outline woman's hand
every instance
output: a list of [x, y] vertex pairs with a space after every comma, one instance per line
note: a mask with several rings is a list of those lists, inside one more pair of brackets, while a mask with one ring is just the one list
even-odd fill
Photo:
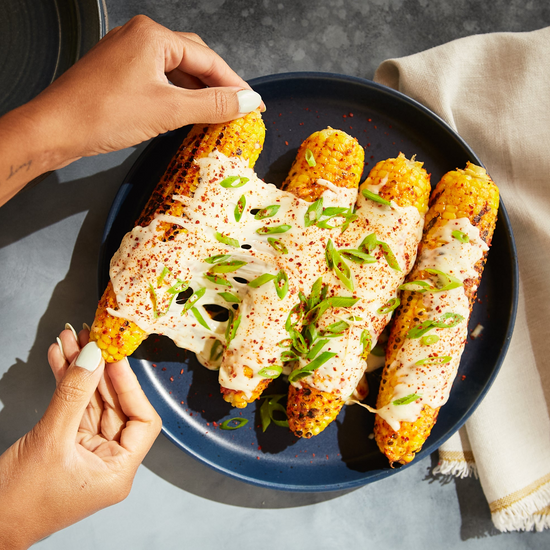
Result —
[[113, 29], [80, 60], [31, 102], [9, 113], [0, 119], [0, 148], [3, 152], [0, 161], [0, 205], [4, 203], [27, 182], [44, 172], [62, 167], [79, 158], [121, 149], [135, 145], [160, 134], [193, 123], [216, 123], [231, 120], [263, 106], [260, 96], [195, 34], [171, 31], [144, 16], [136, 16], [123, 26]]
[[121, 501], [129, 494], [136, 471], [160, 431], [161, 420], [145, 396], [126, 359], [106, 366], [95, 343], [88, 344], [88, 331], [82, 331], [77, 337], [71, 328], [60, 333], [59, 344], [54, 344], [49, 348], [48, 359], [57, 383], [54, 395], [43, 417], [33, 429], [19, 440], [0, 457], [0, 532], [8, 548], [26, 548], [36, 541], [101, 509]]

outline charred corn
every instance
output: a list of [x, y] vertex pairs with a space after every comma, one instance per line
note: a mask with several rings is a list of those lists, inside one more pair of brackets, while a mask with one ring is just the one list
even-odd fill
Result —
[[[326, 343], [324, 350], [333, 355], [325, 364], [306, 377], [290, 386], [287, 407], [290, 428], [297, 436], [309, 438], [320, 433], [334, 420], [361, 378], [366, 367], [365, 359], [387, 322], [391, 311], [385, 312], [384, 304], [390, 300], [407, 272], [412, 267], [430, 191], [429, 177], [420, 162], [406, 159], [401, 153], [397, 158], [388, 159], [378, 163], [361, 186], [361, 193], [356, 212], [361, 219], [355, 229], [355, 237], [364, 243], [369, 237], [373, 243], [378, 242], [372, 228], [377, 226], [378, 212], [370, 207], [371, 198], [384, 200], [389, 204], [393, 201], [398, 207], [416, 207], [416, 214], [410, 218], [408, 223], [395, 223], [396, 230], [407, 243], [407, 253], [403, 250], [399, 261], [402, 266], [392, 265], [379, 249], [378, 263], [374, 258], [366, 263], [350, 264], [350, 273], [355, 275], [360, 284], [355, 287], [355, 295], [368, 298], [370, 304], [358, 302], [351, 315], [345, 310], [336, 310], [318, 320], [313, 330], [307, 327], [303, 332], [306, 343], [311, 335], [335, 330], [330, 327], [346, 327], [342, 333], [339, 346], [336, 339]], [[368, 246], [362, 244], [355, 250], [350, 250], [357, 241], [344, 239], [338, 243], [344, 250], [344, 257], [359, 262], [366, 257], [352, 254], [370, 251]], [[341, 283], [345, 264], [341, 255], [336, 262]], [[379, 206], [388, 217], [395, 207]], [[372, 299], [373, 294], [377, 295], [377, 300]], [[345, 289], [340, 288], [338, 295]], [[316, 197], [314, 189], [311, 194]]]
[[[258, 112], [254, 112], [244, 117], [227, 123], [212, 125], [195, 125], [185, 139], [156, 187], [135, 226], [146, 226], [158, 215], [181, 216], [185, 210], [182, 202], [174, 199], [175, 195], [191, 196], [198, 185], [199, 168], [195, 161], [206, 156], [216, 149], [228, 157], [235, 156], [248, 160], [250, 167], [254, 165], [261, 151], [265, 134], [265, 127]], [[117, 311], [118, 307], [115, 294], [111, 283], [109, 283], [99, 303], [94, 322], [91, 328], [90, 339], [97, 342], [107, 363], [117, 361], [134, 352], [147, 335], [135, 323], [112, 315], [107, 308]], [[159, 239], [163, 241], [171, 241], [182, 230], [181, 226], [163, 222], [158, 225]]]
[[436, 421], [440, 408], [446, 401], [466, 342], [468, 320], [474, 303], [496, 222], [499, 200], [498, 190], [484, 169], [468, 162], [466, 169], [448, 172], [437, 185], [431, 197], [422, 240], [416, 264], [402, 288], [401, 302], [392, 326], [386, 351], [386, 360], [378, 397], [374, 433], [378, 446], [391, 462], [405, 464], [411, 461], [427, 439]]

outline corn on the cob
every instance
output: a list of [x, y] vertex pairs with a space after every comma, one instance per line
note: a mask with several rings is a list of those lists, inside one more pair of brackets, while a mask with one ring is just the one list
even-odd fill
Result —
[[[468, 163], [466, 169], [448, 172], [437, 185], [432, 195], [416, 265], [408, 277], [391, 331], [386, 351], [386, 361], [378, 396], [377, 411], [386, 411], [376, 415], [374, 432], [378, 446], [391, 463], [408, 464], [422, 447], [436, 421], [440, 407], [446, 400], [466, 342], [468, 319], [472, 309], [496, 222], [499, 200], [498, 190], [483, 168]], [[444, 291], [435, 284], [443, 270], [427, 271], [436, 268], [436, 259], [450, 258], [446, 265], [457, 270], [453, 275], [464, 284]], [[462, 321], [454, 315], [461, 308], [464, 313]], [[447, 287], [449, 278], [443, 276], [443, 281]], [[431, 357], [428, 362], [420, 356]]]
[[[250, 166], [254, 165], [261, 151], [265, 135], [265, 127], [258, 112], [253, 112], [244, 117], [223, 124], [209, 125], [195, 125], [181, 145], [154, 191], [135, 225], [147, 226], [156, 214], [164, 214], [182, 216], [184, 209], [182, 203], [173, 199], [174, 195], [191, 196], [198, 184], [199, 168], [194, 161], [207, 156], [216, 149], [227, 156], [238, 156], [248, 161]], [[111, 283], [109, 283], [99, 303], [94, 322], [91, 328], [90, 339], [97, 342], [107, 362], [114, 362], [132, 354], [148, 335], [134, 323], [110, 314], [106, 308], [118, 309], [115, 294]], [[166, 241], [172, 240], [183, 228], [164, 222], [159, 225], [159, 239]]]
[[[344, 132], [330, 127], [314, 133], [301, 144], [288, 176], [282, 184], [282, 189], [308, 202], [312, 202], [319, 198], [327, 188], [317, 184], [317, 179], [324, 179], [339, 187], [344, 187], [352, 189], [357, 188], [363, 168], [364, 156], [364, 150], [355, 139]], [[243, 391], [221, 388], [224, 399], [235, 407], [244, 408], [248, 404], [259, 398], [271, 380], [263, 379], [248, 397]], [[257, 338], [262, 329], [260, 324], [263, 320], [258, 319], [258, 326], [253, 330], [255, 338], [245, 345], [251, 348], [260, 345]], [[244, 365], [243, 369], [245, 376], [252, 379], [252, 370]], [[276, 363], [280, 362], [281, 347], [279, 348]], [[283, 333], [280, 339], [285, 338]]]
[[[407, 159], [401, 153], [397, 158], [381, 161], [372, 169], [362, 188], [376, 189], [380, 197], [389, 201], [393, 201], [400, 207], [415, 206], [422, 218], [428, 207], [428, 200], [430, 188], [429, 176], [422, 167], [422, 163]], [[313, 386], [309, 376], [298, 384], [290, 386], [288, 399], [287, 412], [290, 428], [297, 436], [309, 438], [320, 433], [334, 420], [342, 408], [348, 396], [322, 390]], [[365, 318], [372, 342], [376, 341], [388, 320], [372, 312], [365, 311], [359, 314]], [[402, 277], [396, 280], [394, 289], [391, 284], [383, 280], [372, 281], [367, 278], [364, 282], [367, 292], [375, 285], [389, 287], [384, 291], [388, 300], [402, 281]], [[351, 351], [358, 358], [365, 354], [365, 347], [359, 347]], [[415, 248], [419, 238], [417, 235], [411, 246]], [[367, 222], [364, 235], [371, 232]], [[366, 270], [370, 269], [369, 265], [361, 266]], [[407, 269], [413, 266], [412, 258]], [[362, 294], [358, 288], [357, 295]], [[382, 280], [386, 277], [379, 274]], [[345, 357], [339, 361], [346, 361]]]

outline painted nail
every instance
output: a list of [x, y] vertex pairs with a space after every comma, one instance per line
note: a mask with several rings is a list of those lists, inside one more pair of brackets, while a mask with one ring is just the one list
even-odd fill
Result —
[[95, 341], [93, 342], [89, 342], [81, 351], [75, 363], [76, 366], [81, 367], [89, 371], [94, 371], [99, 365], [101, 361], [102, 356], [100, 348], [97, 345]]
[[56, 339], [62, 355], [65, 360], [67, 360], [65, 355], [64, 352], [63, 346], [61, 341], [59, 337], [56, 338]]
[[252, 90], [242, 90], [237, 93], [237, 95], [239, 106], [239, 113], [248, 113], [253, 111], [259, 107], [262, 101], [261, 96], [256, 92]]
[[83, 329], [90, 331], [91, 330], [89, 325], [88, 324], [84, 322], [83, 325]]
[[78, 337], [76, 332], [72, 325], [70, 323], [66, 323], [65, 325], [65, 329], [67, 329], [71, 330], [74, 336], [76, 341], [78, 342]]

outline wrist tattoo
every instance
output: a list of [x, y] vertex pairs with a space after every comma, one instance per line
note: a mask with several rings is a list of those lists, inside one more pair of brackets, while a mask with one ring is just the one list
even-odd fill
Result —
[[8, 176], [6, 181], [10, 179], [26, 167], [26, 171], [28, 172], [32, 164], [32, 160], [28, 160], [28, 161], [16, 167], [15, 168], [12, 164], [10, 167], [10, 172]]

